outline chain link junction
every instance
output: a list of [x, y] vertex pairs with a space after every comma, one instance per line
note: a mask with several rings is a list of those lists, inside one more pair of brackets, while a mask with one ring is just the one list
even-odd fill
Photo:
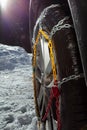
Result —
[[52, 102], [55, 97], [56, 103], [56, 110], [57, 122], [57, 126], [58, 130], [62, 129], [61, 128], [61, 124], [60, 115], [59, 102], [59, 100], [60, 92], [58, 88], [57, 79], [54, 83], [54, 86], [51, 88], [49, 100], [46, 108], [46, 111], [42, 119], [42, 121], [45, 121], [51, 109]]
[[51, 62], [53, 74], [54, 81], [57, 80], [57, 76], [56, 69], [54, 56], [53, 49], [53, 45], [52, 41], [49, 37], [43, 30], [39, 30], [36, 40], [35, 44], [34, 42], [33, 51], [33, 67], [35, 70], [36, 62], [36, 52], [37, 52], [36, 48], [38, 43], [39, 43], [39, 39], [42, 34], [44, 37], [48, 42], [48, 46], [50, 51], [49, 51]]
[[[48, 41], [48, 45], [51, 62], [52, 68], [53, 73], [54, 85], [51, 89], [50, 94], [50, 100], [48, 102], [47, 109], [46, 107], [46, 112], [42, 120], [45, 121], [45, 119], [47, 116], [50, 110], [52, 103], [53, 98], [57, 99], [56, 100], [56, 110], [57, 118], [58, 130], [60, 130], [60, 119], [59, 104], [59, 98], [60, 92], [59, 94], [58, 86], [57, 75], [55, 62], [53, 49], [53, 45], [52, 41], [46, 33], [41, 29], [40, 29], [37, 36], [36, 40], [33, 47], [33, 67], [34, 69], [33, 74], [33, 78], [35, 78], [35, 72], [36, 60], [37, 46], [39, 44], [39, 40], [41, 35], [45, 37], [44, 38]], [[36, 109], [37, 115], [39, 115], [37, 102], [35, 99]], [[34, 84], [34, 95], [36, 98], [36, 89]]]

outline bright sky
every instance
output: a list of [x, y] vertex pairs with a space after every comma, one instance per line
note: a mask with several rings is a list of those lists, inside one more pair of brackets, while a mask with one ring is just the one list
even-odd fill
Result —
[[9, 0], [0, 0], [0, 5], [2, 9], [6, 9], [8, 1]]

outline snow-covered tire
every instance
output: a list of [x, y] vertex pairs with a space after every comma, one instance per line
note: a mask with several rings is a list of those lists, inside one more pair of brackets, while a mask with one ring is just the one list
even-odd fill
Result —
[[[82, 129], [87, 123], [87, 88], [85, 84], [81, 63], [79, 51], [75, 35], [73, 24], [70, 16], [67, 16], [67, 14], [63, 7], [59, 5], [55, 5], [55, 6], [52, 5], [43, 11], [35, 27], [34, 34], [35, 38], [37, 35], [38, 30], [39, 32], [40, 26], [48, 35], [52, 36], [54, 51], [55, 62], [57, 69], [57, 74], [59, 78], [59, 79], [62, 83], [60, 87], [61, 95], [60, 104], [61, 124], [61, 130], [84, 130]], [[45, 53], [49, 53], [49, 49], [46, 50], [47, 44], [44, 38], [42, 37], [41, 37], [38, 45], [37, 46], [36, 67], [34, 71], [35, 71], [34, 82], [35, 95], [36, 109], [38, 109], [39, 113], [39, 117], [42, 118], [45, 112], [46, 108], [49, 98], [50, 89], [48, 86], [52, 83], [53, 77], [51, 66], [51, 62], [48, 70], [44, 69], [44, 63], [46, 63], [50, 59], [46, 59], [46, 55], [50, 55]], [[46, 125], [47, 122], [44, 122], [44, 130], [57, 130], [56, 123], [56, 112], [54, 101], [52, 105], [52, 108], [47, 119], [48, 123], [48, 128]], [[54, 29], [58, 26], [54, 26], [57, 25], [60, 27], [56, 29], [58, 30], [54, 32]], [[53, 34], [52, 31], [52, 29], [53, 30]], [[49, 77], [49, 79], [46, 78]], [[48, 79], [48, 84], [47, 82]]]

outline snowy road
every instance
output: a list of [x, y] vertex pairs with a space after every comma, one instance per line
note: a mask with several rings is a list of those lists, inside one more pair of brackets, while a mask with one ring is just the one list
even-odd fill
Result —
[[[34, 130], [35, 128], [35, 126], [34, 125], [36, 120], [34, 106], [33, 88], [32, 81], [32, 74], [31, 59], [31, 55], [27, 54], [22, 48], [18, 47], [11, 47], [5, 46], [1, 44], [0, 47], [0, 130]], [[32, 118], [33, 120], [33, 126], [32, 123]], [[25, 60], [26, 58], [26, 62]]]

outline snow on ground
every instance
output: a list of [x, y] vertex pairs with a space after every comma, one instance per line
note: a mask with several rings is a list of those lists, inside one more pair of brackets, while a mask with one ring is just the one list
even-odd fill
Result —
[[32, 77], [32, 69], [31, 62], [32, 56], [31, 54], [27, 54], [23, 48], [19, 47], [13, 47], [5, 45], [0, 44], [0, 130], [36, 130], [36, 122], [37, 118], [35, 117], [34, 100], [33, 92]]

